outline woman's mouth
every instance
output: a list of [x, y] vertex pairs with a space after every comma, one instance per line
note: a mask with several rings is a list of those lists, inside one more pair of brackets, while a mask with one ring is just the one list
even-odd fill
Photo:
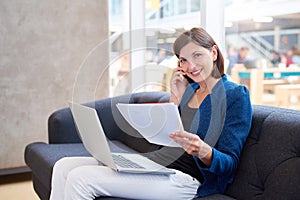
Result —
[[199, 69], [201, 70], [196, 70], [189, 73], [193, 76], [199, 76], [201, 73], [203, 69]]

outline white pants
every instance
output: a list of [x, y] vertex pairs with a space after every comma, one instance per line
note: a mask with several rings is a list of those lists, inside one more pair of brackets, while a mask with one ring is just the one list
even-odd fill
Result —
[[185, 200], [194, 198], [200, 183], [189, 175], [176, 170], [176, 174], [168, 175], [139, 174], [123, 173], [119, 173], [107, 167], [100, 164], [92, 157], [67, 157], [57, 161], [54, 167], [52, 178], [52, 187], [50, 199], [52, 200], [75, 199], [73, 200], [93, 199], [98, 196], [110, 196], [135, 199], [149, 199], [153, 200], [158, 199], [176, 199]]

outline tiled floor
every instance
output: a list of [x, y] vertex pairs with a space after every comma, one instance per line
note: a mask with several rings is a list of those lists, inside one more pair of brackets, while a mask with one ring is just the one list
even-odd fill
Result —
[[19, 175], [1, 176], [0, 177], [0, 199], [7, 200], [21, 199], [24, 200], [39, 200], [38, 196], [36, 194], [34, 191], [32, 183], [30, 179], [31, 179], [31, 175], [29, 174], [17, 174]]

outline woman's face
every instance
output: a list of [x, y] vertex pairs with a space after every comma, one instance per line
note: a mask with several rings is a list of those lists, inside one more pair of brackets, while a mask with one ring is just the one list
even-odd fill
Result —
[[210, 77], [213, 69], [213, 63], [217, 58], [217, 51], [216, 46], [213, 46], [211, 51], [201, 46], [197, 45], [192, 42], [190, 42], [181, 49], [180, 52], [179, 58], [180, 66], [183, 72], [193, 80], [196, 82], [200, 82], [205, 80]]

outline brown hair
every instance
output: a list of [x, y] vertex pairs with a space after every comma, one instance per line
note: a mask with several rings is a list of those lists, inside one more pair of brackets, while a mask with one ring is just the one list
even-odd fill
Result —
[[211, 51], [213, 46], [215, 45], [217, 50], [218, 55], [216, 61], [214, 61], [214, 68], [212, 72], [212, 76], [215, 78], [220, 78], [224, 73], [224, 58], [221, 52], [212, 37], [202, 28], [191, 28], [193, 29], [184, 32], [176, 39], [174, 43], [173, 48], [175, 54], [179, 59], [180, 50], [186, 45], [191, 42], [192, 42], [197, 45], [201, 46]]

